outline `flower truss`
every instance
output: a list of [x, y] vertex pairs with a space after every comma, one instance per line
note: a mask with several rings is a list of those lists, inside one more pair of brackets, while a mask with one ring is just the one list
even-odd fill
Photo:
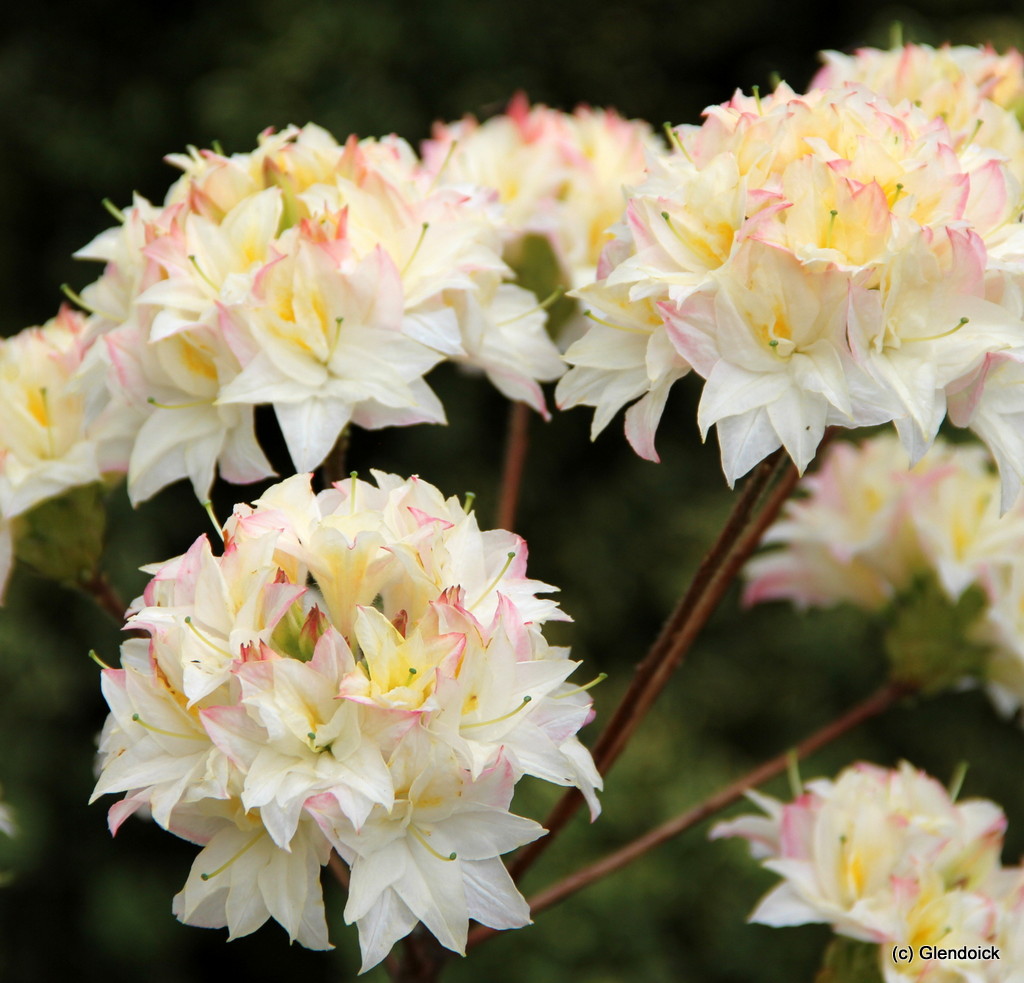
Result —
[[[895, 771], [861, 763], [844, 770], [836, 779], [807, 782], [801, 795], [788, 805], [760, 793], [749, 793], [766, 816], [747, 816], [716, 825], [711, 838], [738, 836], [748, 840], [753, 854], [784, 880], [760, 901], [750, 920], [773, 926], [826, 923], [839, 935], [879, 945], [878, 964], [885, 983], [926, 980], [947, 983], [1009, 983], [1020, 978], [1012, 953], [1019, 951], [1024, 879], [1020, 868], [1001, 868], [999, 859], [1007, 820], [999, 807], [988, 800], [955, 801], [941, 784], [904, 762]], [[928, 946], [971, 953], [967, 959], [931, 959], [925, 955], [906, 963], [893, 961], [893, 948], [909, 945], [919, 954]]]
[[[595, 435], [626, 402], [626, 434], [638, 454], [657, 460], [653, 439], [672, 383], [693, 370], [705, 380], [697, 418], [702, 435], [717, 425], [725, 474], [730, 484], [781, 444], [801, 470], [812, 458], [827, 426], [857, 427], [893, 421], [913, 460], [925, 453], [949, 409], [957, 424], [973, 426], [997, 451], [1012, 444], [1016, 405], [1012, 395], [1024, 343], [1020, 296], [1024, 234], [1021, 185], [1004, 152], [953, 134], [944, 121], [907, 102], [894, 104], [860, 84], [797, 93], [783, 85], [767, 97], [739, 95], [706, 111], [703, 125], [677, 127], [675, 154], [652, 161], [646, 181], [630, 191], [625, 220], [603, 255], [595, 285], [577, 291], [596, 323], [566, 354], [573, 367], [558, 384], [559, 406], [593, 405]], [[1009, 499], [1015, 496], [1023, 464], [1002, 457]], [[1017, 118], [992, 102], [991, 109], [1020, 140]]]
[[76, 487], [99, 482], [103, 475], [126, 470], [127, 435], [119, 431], [116, 419], [101, 416], [89, 422], [87, 393], [77, 379], [88, 345], [86, 319], [66, 306], [44, 326], [29, 328], [0, 342], [0, 505], [0, 602], [12, 567], [16, 544], [16, 520], [43, 502]]
[[188, 476], [200, 498], [206, 498], [216, 469], [233, 483], [257, 480], [271, 471], [253, 432], [253, 406], [272, 403], [296, 469], [305, 471], [320, 464], [348, 423], [370, 428], [445, 420], [442, 406], [422, 376], [444, 357], [482, 368], [505, 394], [545, 410], [538, 382], [555, 378], [565, 369], [544, 330], [545, 314], [529, 291], [504, 282], [512, 273], [501, 258], [503, 234], [495, 192], [477, 187], [439, 185], [405, 142], [396, 137], [338, 144], [326, 131], [312, 125], [262, 135], [257, 150], [240, 155], [201, 150], [168, 158], [184, 172], [160, 207], [139, 198], [120, 215], [121, 224], [103, 233], [76, 255], [106, 263], [102, 277], [81, 292], [93, 334], [103, 336], [92, 357], [91, 378], [105, 378], [111, 402], [136, 431], [128, 472], [129, 493], [136, 503], [178, 478]]
[[997, 706], [1010, 713], [1024, 703], [1024, 504], [1000, 516], [999, 481], [983, 448], [939, 442], [908, 472], [906, 454], [894, 437], [878, 436], [860, 444], [838, 443], [829, 450], [819, 471], [803, 480], [804, 496], [788, 503], [782, 518], [767, 531], [764, 542], [780, 546], [753, 559], [746, 568], [745, 602], [788, 600], [802, 608], [851, 603], [868, 611], [891, 612], [906, 608], [924, 582], [937, 583], [943, 605], [956, 605], [971, 589], [979, 594], [979, 610], [966, 627], [967, 637], [953, 640], [962, 650], [972, 643], [985, 649], [980, 671]]
[[977, 47], [945, 44], [937, 48], [927, 45], [908, 44], [887, 51], [871, 48], [858, 49], [853, 55], [832, 51], [821, 52], [823, 66], [811, 81], [811, 88], [833, 88], [848, 82], [864, 84], [893, 103], [908, 101], [920, 107], [928, 117], [943, 117], [958, 147], [974, 144], [1000, 151], [1010, 162], [1018, 179], [1024, 176], [1024, 146], [1019, 129], [1002, 110], [1018, 113], [1024, 106], [1024, 55], [1012, 49], [1001, 55], [989, 46]]
[[527, 925], [530, 912], [498, 857], [545, 832], [538, 824], [508, 812], [514, 785], [525, 774], [582, 790], [595, 817], [600, 778], [576, 733], [593, 715], [587, 688], [565, 682], [577, 664], [541, 635], [545, 621], [566, 618], [554, 602], [537, 596], [554, 588], [526, 577], [526, 544], [511, 532], [478, 530], [475, 515], [422, 480], [375, 473], [376, 486], [354, 477], [314, 496], [306, 474], [275, 485], [251, 507], [239, 505], [226, 525], [222, 556], [202, 536], [186, 554], [159, 566], [127, 625], [151, 636], [124, 643], [121, 668], [103, 671], [103, 689], [111, 710], [100, 744], [101, 773], [94, 794], [126, 793], [109, 813], [112, 832], [134, 811], [147, 806], [158, 825], [204, 846], [173, 906], [180, 920], [202, 926], [228, 926], [232, 938], [249, 933], [273, 916], [304, 946], [329, 947], [318, 873], [334, 848], [352, 868], [345, 920], [357, 923], [365, 971], [421, 921], [445, 947], [463, 952], [470, 918], [499, 929]]
[[422, 147], [425, 166], [447, 183], [478, 185], [496, 189], [504, 210], [504, 219], [519, 237], [531, 233], [548, 237], [566, 283], [578, 288], [592, 281], [602, 249], [609, 239], [608, 229], [620, 219], [624, 206], [623, 187], [641, 181], [644, 175], [647, 157], [663, 152], [663, 145], [654, 137], [648, 123], [623, 119], [614, 112], [580, 106], [571, 115], [540, 105], [530, 107], [521, 93], [512, 100], [507, 111], [480, 124], [471, 116], [452, 124], [435, 124], [432, 138]]

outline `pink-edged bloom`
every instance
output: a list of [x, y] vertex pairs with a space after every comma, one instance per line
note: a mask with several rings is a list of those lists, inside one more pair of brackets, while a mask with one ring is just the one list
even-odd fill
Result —
[[800, 487], [805, 494], [790, 501], [763, 540], [773, 547], [755, 558], [746, 566], [744, 598], [748, 604], [783, 599], [802, 609], [848, 603], [869, 611], [894, 610], [924, 582], [934, 583], [951, 606], [956, 604], [971, 589], [984, 603], [964, 642], [985, 647], [983, 680], [996, 706], [1010, 714], [1024, 701], [1024, 646], [1021, 641], [1024, 588], [1024, 507], [1018, 504], [1002, 514], [999, 480], [983, 447], [949, 444], [940, 440], [911, 468], [905, 450], [895, 436], [878, 435], [857, 445], [840, 443], [829, 449], [818, 472], [804, 479]]
[[737, 95], [727, 103], [706, 109], [704, 125], [678, 127], [674, 154], [651, 164], [645, 183], [629, 190], [625, 221], [616, 228], [593, 285], [579, 290], [596, 324], [565, 355], [573, 367], [559, 382], [559, 406], [594, 405], [596, 433], [624, 403], [640, 399], [627, 413], [627, 436], [640, 454], [655, 460], [654, 438], [669, 387], [692, 368], [705, 379], [699, 422], [702, 434], [717, 425], [726, 477], [730, 484], [781, 444], [801, 470], [812, 459], [826, 426], [860, 427], [892, 421], [914, 461], [928, 448], [947, 410], [947, 393], [957, 392], [990, 354], [1021, 346], [1024, 330], [1016, 294], [1023, 261], [1019, 181], [999, 150], [958, 142], [942, 119], [853, 83], [798, 94], [783, 84], [767, 98]]
[[891, 959], [892, 945], [978, 945], [993, 942], [1002, 901], [999, 888], [1003, 875], [998, 861], [1007, 820], [998, 806], [987, 800], [954, 801], [940, 783], [904, 762], [895, 771], [861, 763], [844, 770], [836, 779], [807, 782], [801, 795], [788, 805], [759, 794], [753, 799], [767, 815], [744, 817], [716, 825], [711, 838], [738, 836], [750, 841], [752, 854], [784, 879], [760, 901], [750, 920], [777, 927], [818, 922], [830, 924], [838, 934], [880, 944], [879, 959], [886, 981], [929, 978], [896, 966]]
[[188, 924], [228, 927], [232, 937], [248, 933], [272, 916], [307, 947], [328, 946], [316, 874], [334, 846], [353, 867], [347, 919], [358, 924], [365, 969], [375, 964], [420, 920], [448, 947], [463, 952], [469, 917], [501, 929], [527, 924], [528, 909], [498, 857], [543, 833], [538, 824], [508, 812], [513, 788], [525, 774], [582, 790], [596, 818], [601, 779], [576, 733], [594, 715], [587, 687], [566, 681], [578, 664], [543, 638], [543, 622], [566, 617], [542, 594], [554, 588], [526, 576], [526, 543], [504, 530], [480, 531], [474, 513], [421, 480], [375, 472], [376, 485], [353, 478], [314, 496], [308, 474], [272, 486], [254, 506], [238, 506], [224, 529], [224, 551], [216, 555], [204, 535], [183, 555], [149, 569], [155, 575], [135, 605], [128, 626], [150, 635], [124, 643], [121, 668], [104, 671], [104, 692], [111, 709], [100, 743], [101, 770], [94, 794], [125, 793], [109, 812], [112, 831], [144, 806], [160, 826], [204, 846], [173, 909]]

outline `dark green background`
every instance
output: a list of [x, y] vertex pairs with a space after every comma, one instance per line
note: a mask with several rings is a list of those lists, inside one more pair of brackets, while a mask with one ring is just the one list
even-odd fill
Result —
[[[427, 135], [432, 119], [497, 112], [516, 89], [563, 109], [585, 100], [652, 121], [695, 122], [702, 107], [778, 73], [800, 88], [814, 71], [816, 49], [887, 43], [891, 20], [900, 18], [910, 39], [1022, 43], [1024, 6], [944, 0], [899, 7], [860, 3], [707, 3], [451, 0], [417, 4], [389, 0], [142, 4], [95, 0], [74, 8], [46, 3], [7, 5], [0, 28], [0, 335], [43, 321], [55, 312], [62, 280], [80, 288], [100, 272], [68, 257], [109, 223], [101, 198], [127, 204], [134, 189], [158, 200], [174, 175], [161, 156], [218, 139], [228, 151], [248, 150], [263, 127], [317, 121], [340, 137], [397, 132], [415, 141]], [[227, 947], [222, 933], [179, 926], [168, 911], [196, 849], [136, 819], [110, 841], [102, 803], [88, 808], [94, 740], [105, 714], [89, 646], [114, 661], [119, 633], [85, 598], [17, 573], [0, 620], [0, 781], [22, 824], [21, 838], [0, 844], [0, 867], [14, 871], [14, 882], [0, 891], [0, 981], [145, 979], [159, 983], [349, 979], [358, 967], [356, 933], [342, 925], [340, 891], [326, 885], [337, 952], [324, 955], [292, 947], [275, 924]], [[621, 418], [592, 446], [588, 441], [589, 412], [576, 411], [535, 426], [519, 527], [530, 541], [532, 574], [563, 587], [562, 603], [577, 621], [556, 634], [587, 662], [580, 675], [611, 674], [595, 694], [599, 715], [606, 716], [730, 505], [714, 446], [701, 447], [694, 422], [699, 385], [691, 378], [677, 386], [659, 434], [660, 466], [637, 460], [621, 436]], [[800, 616], [780, 605], [743, 613], [731, 595], [610, 782], [600, 823], [577, 822], [527, 884], [527, 891], [625, 842], [822, 724], [875, 688], [885, 670], [877, 631], [851, 610]], [[538, 918], [537, 926], [493, 940], [447, 972], [452, 981], [697, 981], [743, 983], [811, 980], [828, 933], [817, 927], [777, 931], [743, 923], [773, 878], [753, 866], [740, 843], [706, 843], [705, 826]], [[946, 780], [961, 759], [971, 762], [964, 794], [996, 797], [1011, 816], [1006, 862], [1024, 853], [1024, 736], [1016, 725], [998, 721], [981, 694], [969, 692], [893, 711], [812, 759], [804, 775], [831, 774], [860, 756], [889, 765], [904, 757]], [[444, 369], [431, 376], [448, 409], [451, 426], [355, 435], [350, 464], [419, 474], [451, 493], [475, 489], [483, 524], [492, 516], [506, 408], [483, 382]], [[207, 523], [188, 487], [179, 483], [133, 513], [119, 491], [112, 496], [107, 569], [126, 597], [139, 592], [145, 580], [135, 567], [182, 551]], [[552, 794], [523, 782], [519, 810], [541, 819]], [[218, 513], [257, 491], [217, 488]], [[263, 415], [263, 438], [274, 443], [273, 422]]]

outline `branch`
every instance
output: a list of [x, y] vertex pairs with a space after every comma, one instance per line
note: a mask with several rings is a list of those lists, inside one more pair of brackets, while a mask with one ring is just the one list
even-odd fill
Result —
[[[702, 561], [690, 585], [645, 658], [636, 669], [632, 682], [594, 746], [593, 756], [598, 770], [604, 775], [624, 749], [637, 727], [669, 680], [742, 566], [756, 547], [769, 524], [774, 520], [799, 478], [796, 468], [790, 464], [781, 448], [762, 463], [748, 481], [718, 537]], [[517, 881], [546, 849], [581, 805], [583, 798], [576, 789], [570, 789], [557, 803], [545, 822], [549, 834], [526, 847], [511, 868], [512, 877]], [[780, 473], [784, 474], [752, 521], [755, 507]]]
[[387, 967], [393, 983], [436, 983], [449, 953], [424, 926], [418, 925], [404, 940], [404, 956], [400, 962], [389, 963]]
[[92, 597], [101, 609], [107, 612], [120, 625], [124, 625], [127, 606], [104, 574], [97, 570], [91, 577], [82, 579], [78, 583], [81, 589]]
[[527, 452], [530, 409], [527, 404], [517, 401], [511, 403], [509, 408], [503, 469], [496, 523], [496, 528], [513, 530]]
[[319, 475], [324, 487], [329, 488], [336, 482], [348, 477], [345, 471], [346, 458], [350, 435], [350, 426], [346, 425], [340, 433], [334, 445], [320, 466]]
[[[719, 812], [739, 799], [749, 790], [785, 771], [794, 754], [799, 761], [840, 737], [860, 724], [888, 709], [901, 699], [912, 694], [914, 689], [904, 684], [888, 683], [866, 699], [800, 742], [793, 750], [782, 753], [762, 764], [695, 806], [600, 860], [577, 871], [535, 895], [529, 901], [531, 914], [534, 915], [634, 861], [656, 847]], [[469, 935], [467, 946], [472, 946], [496, 934], [496, 930], [479, 925]]]
[[348, 890], [350, 881], [349, 869], [340, 856], [332, 850], [328, 863], [331, 872], [343, 889]]

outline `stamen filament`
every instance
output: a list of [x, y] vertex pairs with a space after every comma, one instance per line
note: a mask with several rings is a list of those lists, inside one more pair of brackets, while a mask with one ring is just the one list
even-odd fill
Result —
[[204, 399], [178, 404], [168, 404], [159, 402], [153, 397], [147, 397], [147, 403], [161, 409], [173, 410], [191, 408], [203, 405], [213, 405], [214, 399]]
[[905, 189], [904, 185], [901, 183], [897, 183], [895, 187], [895, 193], [892, 201], [890, 205], [890, 209], [894, 207], [903, 193]]
[[509, 712], [498, 717], [489, 720], [462, 725], [462, 730], [485, 726], [499, 722], [509, 718], [520, 712], [524, 707], [532, 701], [532, 696], [526, 695], [519, 705]]
[[433, 191], [439, 182], [442, 175], [449, 164], [458, 145], [459, 140], [453, 140], [450, 145], [441, 166], [435, 175], [428, 191]]
[[635, 327], [616, 324], [600, 317], [594, 314], [588, 309], [583, 311], [584, 316], [596, 322], [613, 329], [636, 334], [646, 335], [651, 333]]
[[916, 337], [905, 339], [908, 342], [920, 342], [937, 340], [952, 335], [958, 331], [969, 322], [969, 318], [963, 316], [954, 327], [944, 332], [930, 336]]
[[494, 327], [501, 327], [519, 320], [541, 310], [546, 310], [559, 299], [564, 292], [564, 287], [557, 287], [545, 299], [532, 307], [512, 317], [496, 323]]
[[411, 824], [407, 827], [413, 835], [424, 847], [430, 853], [439, 860], [446, 862], [454, 861], [458, 855], [454, 852], [447, 856], [441, 854], [428, 843], [426, 837], [415, 825]]
[[497, 575], [470, 606], [468, 610], [473, 610], [499, 583], [509, 568], [516, 555], [515, 551], [511, 551], [507, 554], [507, 558], [505, 563]]
[[602, 682], [607, 678], [608, 674], [603, 672], [588, 683], [577, 687], [562, 694], [552, 697], [554, 699], [563, 699], [581, 692], [587, 691]]
[[663, 125], [664, 130], [670, 146], [674, 145], [683, 154], [687, 161], [693, 164], [693, 160], [682, 141], [678, 133], [667, 120]]
[[110, 198], [102, 198], [102, 205], [115, 220], [122, 224], [125, 222], [125, 216], [123, 212], [113, 204]]
[[212, 506], [212, 501], [208, 499], [201, 504], [211, 521], [215, 530], [222, 542], [226, 541], [225, 540], [223, 529], [221, 525], [217, 519]]
[[832, 247], [832, 241], [836, 219], [837, 220], [838, 212], [835, 208], [829, 211], [830, 218], [826, 235], [825, 248], [830, 250]]
[[796, 749], [790, 749], [787, 754], [787, 775], [792, 796], [794, 800], [799, 798], [803, 792], [803, 785], [799, 769], [799, 756]]
[[969, 766], [968, 761], [961, 761], [957, 765], [950, 782], [948, 791], [951, 801], [955, 802], [960, 794]]
[[465, 493], [464, 511], [468, 514], [472, 511], [474, 502], [477, 496], [475, 492], [469, 491]]
[[66, 283], [60, 286], [61, 293], [79, 307], [91, 314], [116, 323], [122, 323], [123, 319], [107, 313], [91, 306], [85, 302], [85, 300]]
[[204, 741], [206, 740], [205, 736], [194, 734], [179, 733], [160, 728], [143, 721], [138, 713], [134, 713], [131, 719], [144, 728], [152, 732], [173, 738]]
[[212, 872], [206, 872], [199, 874], [202, 880], [207, 881], [221, 873], [237, 860], [261, 839], [261, 834], [257, 834], [237, 852], [223, 864]]
[[413, 250], [400, 271], [400, 276], [404, 276], [414, 261], [422, 245], [429, 226], [428, 222], [422, 222], [421, 231]]
[[219, 291], [219, 287], [202, 269], [199, 265], [195, 254], [189, 254], [188, 259], [202, 279], [215, 291]]
[[90, 649], [88, 653], [88, 657], [103, 669], [110, 669], [113, 667], [110, 666], [99, 657], [95, 649]]
[[763, 110], [760, 93], [760, 85], [752, 85], [752, 91], [755, 101], [757, 107], [758, 115], [763, 115]]
[[353, 470], [350, 474], [350, 515], [355, 513], [358, 472]]
[[232, 660], [237, 657], [232, 653], [218, 645], [197, 628], [193, 622], [191, 616], [186, 616], [183, 621], [195, 635], [205, 644]]

